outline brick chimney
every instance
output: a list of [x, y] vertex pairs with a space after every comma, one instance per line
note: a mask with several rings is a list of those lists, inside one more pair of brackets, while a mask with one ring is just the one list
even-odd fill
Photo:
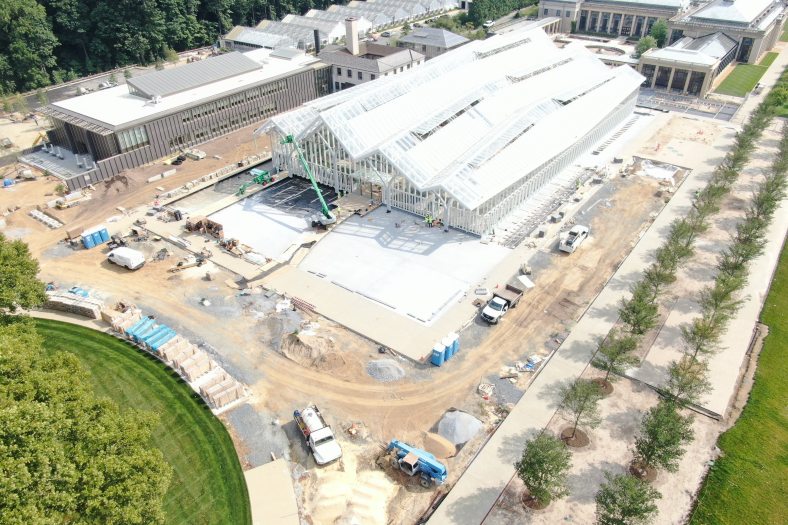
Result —
[[352, 17], [348, 17], [345, 21], [346, 29], [346, 46], [348, 51], [354, 56], [359, 55], [360, 51], [358, 32], [358, 22], [356, 18]]

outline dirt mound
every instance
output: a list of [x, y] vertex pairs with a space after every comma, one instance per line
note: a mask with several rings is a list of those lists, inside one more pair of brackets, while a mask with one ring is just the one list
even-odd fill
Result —
[[334, 342], [329, 339], [319, 336], [312, 336], [300, 335], [296, 333], [291, 333], [284, 337], [279, 351], [288, 358], [303, 366], [325, 371], [330, 371], [340, 368], [345, 365], [345, 359], [335, 347]]
[[456, 453], [456, 445], [444, 437], [434, 433], [424, 432], [423, 437], [424, 449], [439, 458], [443, 459], [453, 457]]
[[481, 430], [483, 425], [481, 421], [469, 414], [458, 410], [447, 412], [438, 424], [438, 433], [445, 438], [456, 445], [463, 444], [470, 440]]
[[381, 359], [370, 361], [367, 365], [367, 371], [370, 376], [379, 381], [386, 382], [396, 381], [403, 378], [406, 375], [404, 369], [393, 359]]

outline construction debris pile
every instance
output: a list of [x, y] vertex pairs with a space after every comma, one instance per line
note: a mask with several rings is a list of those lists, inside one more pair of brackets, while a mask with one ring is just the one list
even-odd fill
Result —
[[216, 410], [224, 408], [247, 396], [246, 388], [233, 378], [202, 350], [167, 326], [158, 322], [152, 317], [143, 317], [141, 310], [135, 307], [127, 307], [121, 312], [102, 310], [102, 317], [110, 323], [114, 330], [122, 334], [130, 341], [159, 358], [180, 374], [189, 385], [204, 398], [206, 402]]
[[405, 377], [405, 370], [393, 359], [381, 359], [370, 361], [367, 365], [367, 373], [376, 380], [382, 382], [388, 382], [400, 380]]
[[210, 235], [221, 240], [224, 238], [223, 226], [219, 223], [211, 220], [206, 217], [198, 217], [194, 218], [190, 218], [186, 223], [185, 227], [187, 231]]

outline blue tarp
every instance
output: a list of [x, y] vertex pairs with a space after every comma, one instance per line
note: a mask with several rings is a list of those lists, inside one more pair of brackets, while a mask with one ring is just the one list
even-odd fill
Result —
[[164, 335], [157, 338], [149, 342], [149, 345], [153, 351], [158, 351], [161, 346], [175, 337], [178, 334], [173, 330], [169, 329]]

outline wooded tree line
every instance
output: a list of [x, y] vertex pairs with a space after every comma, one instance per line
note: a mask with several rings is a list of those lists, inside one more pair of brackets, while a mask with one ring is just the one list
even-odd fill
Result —
[[313, 8], [324, 8], [334, 3], [345, 4], [347, 0], [3, 0], [0, 4], [0, 95], [32, 90], [65, 80], [134, 63], [145, 64], [164, 58], [168, 50], [180, 51], [211, 44], [235, 25], [255, 25], [265, 18], [277, 20], [290, 13], [303, 13]]
[[495, 20], [506, 15], [511, 12], [528, 6], [537, 4], [539, 0], [474, 0], [470, 6], [468, 12], [469, 20], [476, 24], [477, 26], [482, 24], [488, 20]]

